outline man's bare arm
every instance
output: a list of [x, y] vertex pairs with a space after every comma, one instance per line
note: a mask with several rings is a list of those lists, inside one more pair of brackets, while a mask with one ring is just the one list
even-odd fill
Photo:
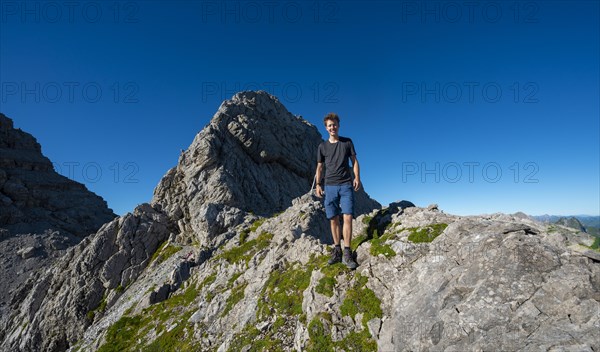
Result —
[[357, 159], [356, 156], [352, 156], [353, 168], [354, 176], [353, 187], [354, 185], [354, 190], [357, 191], [359, 190], [361, 185], [360, 176], [360, 167]]
[[319, 163], [317, 164], [316, 175], [316, 194], [318, 197], [322, 197], [323, 193], [323, 189], [320, 183], [322, 179], [323, 165], [323, 163]]

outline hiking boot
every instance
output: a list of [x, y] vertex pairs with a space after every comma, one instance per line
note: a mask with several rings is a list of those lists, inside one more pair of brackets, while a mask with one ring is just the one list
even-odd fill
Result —
[[350, 251], [345, 251], [342, 259], [342, 263], [346, 265], [347, 267], [348, 268], [352, 270], [356, 269], [358, 266], [358, 265], [354, 260]]
[[340, 247], [334, 247], [332, 250], [330, 259], [328, 260], [328, 264], [330, 265], [341, 262], [342, 260], [342, 251]]

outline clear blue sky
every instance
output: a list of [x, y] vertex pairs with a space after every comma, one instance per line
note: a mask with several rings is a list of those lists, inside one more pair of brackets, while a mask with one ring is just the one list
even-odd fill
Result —
[[70, 1], [0, 1], [0, 111], [13, 119], [16, 126], [34, 135], [59, 172], [85, 184], [104, 199], [120, 215], [151, 199], [153, 188], [214, 114], [222, 101], [242, 89], [264, 89], [277, 96], [293, 114], [298, 114], [317, 125], [324, 136], [321, 117], [333, 110], [342, 117], [340, 134], [351, 137], [356, 145], [366, 192], [383, 204], [404, 198], [422, 206], [437, 202], [446, 213], [467, 214], [523, 211], [530, 214], [600, 214], [599, 5], [597, 1], [470, 2], [418, 1], [147, 1]]

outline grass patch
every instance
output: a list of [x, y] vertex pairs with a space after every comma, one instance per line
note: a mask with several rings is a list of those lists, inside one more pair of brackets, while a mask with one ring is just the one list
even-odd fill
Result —
[[344, 264], [340, 263], [329, 265], [328, 262], [329, 257], [325, 255], [317, 257], [311, 257], [309, 262], [312, 263], [309, 267], [310, 271], [317, 269], [324, 275], [319, 281], [319, 282], [315, 288], [315, 291], [328, 297], [332, 297], [334, 292], [333, 291], [335, 287], [336, 283], [336, 277], [344, 273], [348, 272], [348, 270]]
[[198, 351], [201, 347], [200, 342], [193, 342], [193, 327], [187, 322], [192, 314], [191, 311], [183, 314], [177, 322], [177, 325], [169, 331], [166, 331], [156, 338], [153, 342], [146, 346], [143, 350], [149, 352], [178, 351]]
[[277, 331], [274, 328], [268, 329], [272, 332], [263, 337], [259, 338], [261, 336], [261, 332], [253, 325], [247, 324], [244, 328], [241, 333], [235, 336], [230, 345], [228, 351], [235, 352], [241, 351], [243, 349], [247, 346], [249, 346], [248, 352], [261, 352], [263, 351], [284, 352], [282, 341], [273, 338], [272, 334]]
[[166, 240], [154, 253], [150, 260], [150, 263], [157, 261], [158, 264], [162, 263], [178, 252], [182, 249], [182, 247], [173, 245], [168, 243]]
[[107, 292], [105, 292], [102, 299], [97, 307], [93, 310], [86, 313], [86, 317], [89, 321], [93, 322], [94, 318], [95, 318], [96, 314], [105, 312], [107, 304]]
[[353, 286], [347, 290], [345, 299], [340, 308], [341, 316], [349, 316], [354, 319], [357, 313], [363, 313], [362, 323], [366, 330], [367, 328], [367, 322], [376, 317], [381, 318], [383, 314], [381, 307], [381, 302], [371, 289], [367, 288], [366, 285], [368, 278], [361, 275], [357, 274], [355, 282]]
[[[193, 330], [186, 322], [194, 311], [189, 311], [189, 306], [197, 297], [198, 291], [195, 285], [190, 284], [182, 294], [175, 295], [164, 301], [146, 308], [133, 317], [125, 315], [107, 329], [105, 343], [97, 350], [101, 352], [124, 351], [196, 351], [201, 347], [193, 343]], [[159, 335], [155, 340], [147, 344], [148, 333], [153, 330]], [[175, 327], [169, 331], [166, 331], [167, 322], [176, 323]]]
[[366, 225], [370, 225], [369, 224], [373, 218], [374, 217], [369, 216], [365, 216], [362, 220], [362, 223]]
[[367, 329], [363, 329], [362, 331], [358, 332], [351, 331], [342, 341], [336, 342], [336, 347], [343, 351], [357, 351], [362, 352], [373, 351], [373, 352], [377, 351], [377, 346], [376, 342], [372, 339], [371, 335]]
[[363, 243], [368, 241], [369, 240], [366, 234], [361, 234], [352, 239], [350, 248], [351, 248], [352, 251], [356, 251], [359, 246]]
[[333, 290], [336, 283], [336, 278], [332, 277], [325, 276], [320, 279], [318, 284], [315, 289], [316, 292], [326, 296], [328, 297], [332, 297], [333, 295]]
[[244, 291], [248, 283], [244, 283], [244, 284], [237, 286], [234, 288], [229, 296], [226, 301], [226, 305], [221, 315], [223, 317], [227, 315], [236, 304], [244, 298]]
[[254, 221], [250, 227], [240, 232], [240, 236], [239, 240], [241, 245], [245, 243], [248, 237], [251, 232], [255, 232], [264, 222], [267, 218], [263, 218], [255, 221]]
[[295, 316], [302, 314], [302, 298], [303, 291], [309, 286], [312, 270], [300, 267], [295, 269], [282, 268], [272, 271], [261, 293], [262, 300], [258, 303], [258, 317], [263, 317], [270, 316], [275, 313]]
[[386, 258], [390, 258], [398, 254], [392, 249], [390, 245], [384, 243], [394, 235], [386, 234], [380, 237], [375, 235], [371, 242], [370, 254], [374, 256], [378, 256], [379, 254], [383, 254]]
[[424, 227], [418, 228], [407, 228], [410, 232], [409, 237], [408, 235], [408, 240], [415, 243], [428, 243], [433, 241], [437, 237], [445, 230], [448, 225], [444, 223], [440, 223], [438, 224], [434, 224], [428, 225]]
[[210, 285], [216, 281], [216, 278], [217, 274], [215, 273], [213, 273], [206, 278], [200, 283], [199, 288], [201, 290], [206, 287]]
[[216, 260], [220, 259], [224, 259], [230, 264], [234, 264], [243, 261], [245, 261], [247, 265], [249, 261], [259, 250], [266, 248], [269, 244], [273, 236], [274, 235], [263, 231], [257, 238], [243, 243], [238, 246], [228, 250], [222, 253], [215, 257]]
[[600, 251], [600, 237], [596, 237], [594, 241], [590, 247], [589, 245], [589, 248], [596, 251]]
[[232, 288], [235, 282], [242, 274], [242, 272], [237, 272], [239, 273], [234, 273], [230, 279], [229, 279], [227, 284], [227, 288]]
[[250, 233], [250, 231], [249, 229], [245, 229], [240, 232], [239, 239], [240, 245], [245, 243]]
[[309, 323], [308, 327], [309, 341], [308, 340], [306, 351], [313, 352], [334, 352], [334, 344], [331, 338], [330, 333], [326, 328], [322, 320], [327, 320], [331, 323], [331, 316], [327, 317], [328, 313], [320, 313]]
[[142, 318], [139, 316], [132, 317], [124, 316], [108, 328], [106, 335], [106, 342], [98, 350], [98, 352], [118, 352], [131, 350], [133, 342], [143, 324]]
[[255, 221], [253, 223], [249, 228], [251, 232], [255, 232], [258, 228], [259, 227], [263, 224], [266, 219], [267, 218], [263, 218]]
[[351, 351], [363, 352], [364, 351], [377, 351], [377, 345], [369, 333], [368, 328], [358, 332], [351, 331], [343, 340], [334, 342], [332, 340], [328, 325], [331, 325], [331, 316], [327, 313], [321, 312], [309, 323], [308, 328], [309, 340], [306, 347], [306, 351], [315, 352]]

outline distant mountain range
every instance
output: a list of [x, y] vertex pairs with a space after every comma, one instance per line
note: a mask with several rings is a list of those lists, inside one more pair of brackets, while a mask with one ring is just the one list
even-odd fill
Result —
[[582, 215], [546, 215], [533, 216], [529, 216], [532, 218], [543, 223], [549, 223], [558, 224], [576, 229], [598, 236], [600, 235], [600, 216]]

